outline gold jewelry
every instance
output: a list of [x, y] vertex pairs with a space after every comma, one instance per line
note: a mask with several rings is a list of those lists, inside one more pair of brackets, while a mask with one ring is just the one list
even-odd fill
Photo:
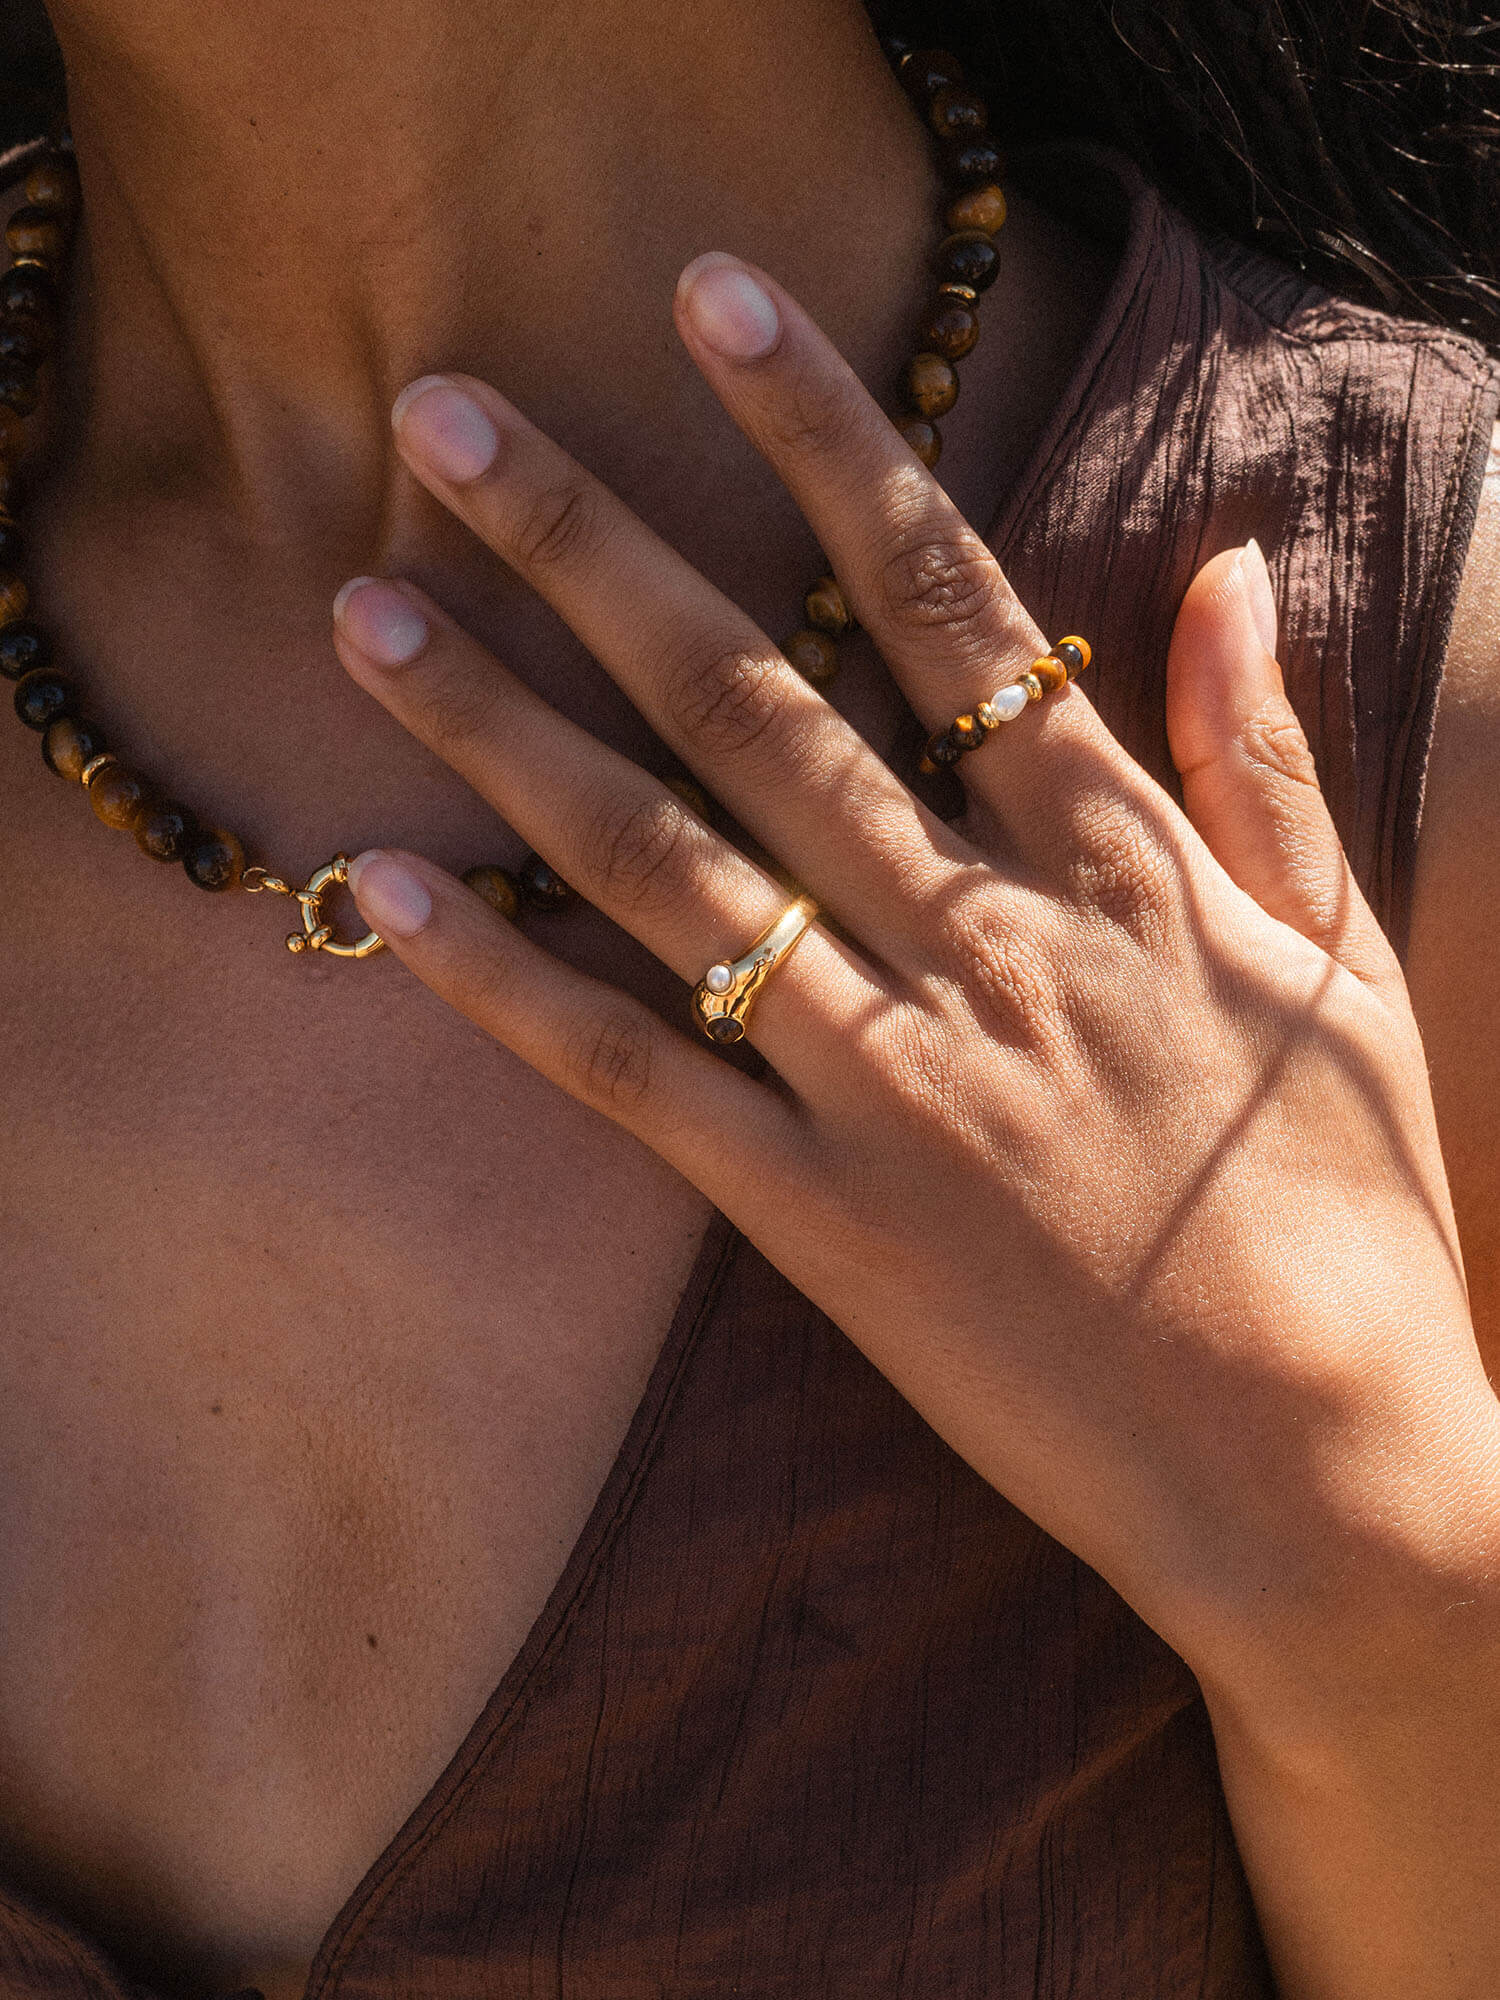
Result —
[[918, 768], [926, 775], [957, 763], [962, 756], [979, 747], [998, 727], [1023, 713], [1025, 708], [1066, 683], [1090, 664], [1092, 653], [1088, 641], [1076, 635], [1068, 635], [1050, 653], [1035, 660], [1029, 670], [929, 738]]
[[[210, 891], [272, 891], [298, 900], [302, 925], [285, 938], [291, 953], [359, 960], [380, 951], [377, 935], [341, 939], [322, 913], [326, 891], [343, 880], [341, 857], [324, 865], [301, 890], [264, 866], [250, 865], [238, 836], [162, 793], [111, 751], [100, 728], [81, 713], [81, 696], [70, 679], [54, 670], [48, 635], [28, 616], [29, 594], [21, 573], [23, 543], [13, 509], [16, 468], [23, 454], [23, 420], [38, 407], [37, 373], [56, 344], [59, 287], [80, 202], [70, 144], [35, 144], [8, 152], [3, 194], [25, 173], [25, 202], [3, 224], [10, 267], [0, 270], [0, 677], [17, 682], [16, 705], [21, 721], [41, 735], [43, 756], [55, 774], [82, 785], [97, 816], [111, 828], [131, 832], [144, 853], [160, 863], [180, 863], [195, 886]], [[885, 51], [933, 136], [946, 186], [941, 205], [943, 234], [930, 259], [935, 286], [902, 378], [897, 428], [924, 465], [935, 467], [943, 444], [937, 421], [954, 406], [960, 388], [957, 367], [979, 339], [978, 301], [1001, 267], [995, 236], [1006, 220], [1002, 154], [988, 131], [988, 111], [949, 52], [889, 37]], [[824, 686], [838, 669], [838, 641], [856, 625], [839, 580], [824, 574], [804, 596], [805, 624], [785, 641], [781, 652], [813, 685]], [[525, 909], [548, 910], [568, 901], [571, 889], [541, 856], [532, 851], [516, 870], [481, 863], [464, 874], [465, 883], [508, 919]]]
[[807, 895], [798, 897], [759, 935], [740, 958], [713, 964], [692, 991], [692, 1004], [695, 1017], [708, 1038], [725, 1045], [743, 1038], [751, 1005], [769, 975], [793, 949], [815, 919], [819, 905]]

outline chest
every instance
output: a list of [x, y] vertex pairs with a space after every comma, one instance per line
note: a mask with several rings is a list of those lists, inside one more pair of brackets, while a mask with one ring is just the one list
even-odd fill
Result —
[[173, 1964], [197, 1992], [311, 1953], [339, 1906], [449, 1758], [541, 1611], [603, 1484], [650, 1373], [708, 1216], [701, 1197], [624, 1136], [566, 1100], [428, 996], [391, 961], [304, 964], [279, 950], [280, 913], [238, 898], [202, 898], [130, 853], [132, 895], [121, 895], [109, 861], [74, 873], [64, 910], [55, 872], [19, 859], [6, 870], [0, 986], [0, 1182], [6, 1190], [0, 1239], [0, 1805], [8, 1872], [59, 1900], [124, 1955]]

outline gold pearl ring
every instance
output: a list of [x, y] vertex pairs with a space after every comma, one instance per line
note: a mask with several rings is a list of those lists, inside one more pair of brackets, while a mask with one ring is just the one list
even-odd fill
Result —
[[714, 963], [696, 985], [691, 998], [696, 1022], [710, 1039], [723, 1045], [739, 1041], [745, 1034], [748, 1015], [753, 1001], [772, 971], [785, 959], [815, 919], [819, 908], [813, 898], [804, 895], [796, 899], [758, 936], [740, 958]]

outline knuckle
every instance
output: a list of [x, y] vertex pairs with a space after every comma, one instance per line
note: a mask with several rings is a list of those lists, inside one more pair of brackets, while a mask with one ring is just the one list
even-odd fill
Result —
[[842, 454], [847, 448], [857, 421], [857, 407], [840, 382], [828, 380], [818, 371], [801, 368], [783, 384], [781, 396], [765, 418], [769, 450], [802, 457]]
[[439, 750], [451, 754], [486, 738], [493, 729], [500, 692], [495, 681], [454, 661], [433, 661], [424, 669], [421, 687], [421, 704], [425, 720], [425, 732]]
[[1025, 1040], [1039, 1035], [1056, 1007], [1056, 976], [1047, 938], [1038, 928], [1035, 910], [1023, 912], [986, 897], [973, 897], [949, 911], [942, 922], [942, 950], [948, 964], [953, 966], [971, 1008], [1008, 1038], [1020, 1032]]
[[964, 537], [923, 541], [902, 547], [886, 559], [879, 574], [880, 598], [888, 615], [899, 623], [951, 633], [974, 627], [991, 618], [1002, 594], [999, 573], [990, 552], [976, 540]]
[[692, 838], [696, 825], [676, 800], [669, 798], [648, 797], [602, 807], [595, 815], [582, 850], [595, 857], [594, 865], [599, 881], [601, 898], [630, 908], [679, 895], [685, 843]]
[[1093, 810], [1065, 867], [1067, 898], [1093, 919], [1119, 931], [1151, 951], [1164, 951], [1177, 936], [1184, 916], [1183, 888], [1185, 857], [1168, 833], [1149, 824], [1137, 811], [1110, 803]]
[[1241, 741], [1244, 752], [1254, 767], [1320, 793], [1321, 788], [1315, 761], [1301, 725], [1294, 712], [1279, 702], [1256, 713], [1242, 730]]
[[651, 1089], [653, 1062], [652, 1037], [641, 1016], [633, 1012], [614, 1011], [592, 1019], [577, 1033], [567, 1054], [566, 1077], [570, 1090], [583, 1101], [607, 1112], [618, 1112], [644, 1100]]
[[531, 497], [519, 513], [511, 538], [511, 548], [522, 566], [533, 570], [552, 569], [578, 562], [596, 552], [605, 536], [605, 518], [598, 490], [584, 475], [571, 475]]
[[683, 737], [715, 757], [736, 755], [748, 749], [779, 723], [783, 712], [783, 691], [774, 662], [746, 648], [733, 646], [692, 657], [670, 678], [667, 690], [668, 709]]

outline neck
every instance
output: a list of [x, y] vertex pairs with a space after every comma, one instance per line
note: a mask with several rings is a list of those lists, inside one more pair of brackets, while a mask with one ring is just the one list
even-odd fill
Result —
[[98, 463], [196, 466], [258, 535], [302, 535], [328, 519], [331, 499], [363, 548], [389, 538], [392, 473], [385, 414], [399, 386], [416, 374], [452, 366], [487, 376], [602, 473], [636, 484], [702, 390], [671, 334], [670, 299], [679, 268], [703, 248], [730, 247], [773, 268], [855, 358], [875, 365], [913, 291], [932, 224], [934, 188], [925, 140], [882, 61], [858, 0], [696, 0], [690, 9], [644, 0], [575, 0], [566, 8], [484, 0], [356, 0], [331, 11], [288, 0], [209, 8], [190, 0], [61, 0], [56, 21], [69, 61], [71, 114], [85, 187], [88, 310], [80, 332], [80, 443]]

